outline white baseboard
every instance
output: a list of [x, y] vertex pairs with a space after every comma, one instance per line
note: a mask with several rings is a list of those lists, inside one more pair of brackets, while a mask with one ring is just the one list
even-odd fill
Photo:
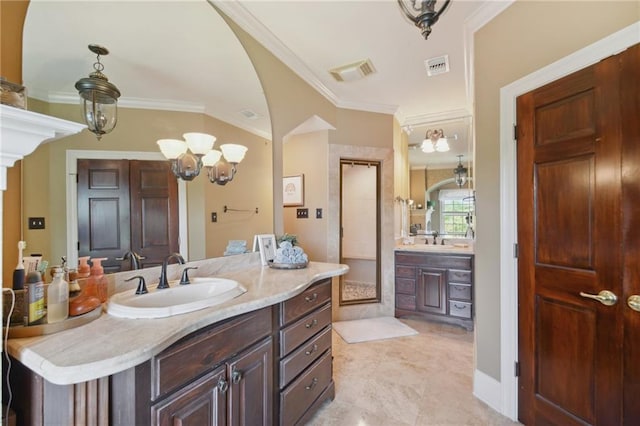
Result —
[[502, 411], [502, 390], [501, 383], [488, 375], [476, 369], [474, 372], [473, 389], [474, 396], [482, 401], [501, 414], [506, 415]]

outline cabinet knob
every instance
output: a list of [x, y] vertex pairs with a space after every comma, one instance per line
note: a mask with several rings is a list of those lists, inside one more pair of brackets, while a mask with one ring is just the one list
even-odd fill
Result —
[[312, 293], [314, 294], [310, 296], [306, 296], [305, 299], [308, 302], [313, 302], [317, 299], [318, 295], [317, 293]]
[[219, 378], [217, 385], [217, 387], [220, 393], [225, 394], [228, 389], [228, 383], [223, 377]]
[[318, 349], [318, 348], [317, 344], [314, 344], [310, 350], [305, 351], [305, 355], [309, 355], [317, 351]]
[[318, 320], [317, 319], [313, 319], [313, 321], [309, 323], [305, 324], [305, 327], [309, 329], [317, 325], [318, 324]]
[[235, 370], [235, 367], [232, 373], [232, 383], [235, 384], [239, 384], [242, 379], [242, 374], [239, 370]]
[[318, 383], [318, 379], [314, 377], [311, 383], [305, 387], [306, 390], [310, 390], [314, 388], [317, 384]]

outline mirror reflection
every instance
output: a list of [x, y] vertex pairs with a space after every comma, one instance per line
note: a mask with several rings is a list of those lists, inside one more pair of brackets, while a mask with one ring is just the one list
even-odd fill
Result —
[[473, 146], [471, 134], [471, 117], [462, 118], [440, 122], [427, 123], [411, 126], [409, 137], [410, 188], [409, 225], [408, 234], [415, 237], [417, 243], [432, 242], [434, 234], [444, 238], [475, 238], [475, 200], [473, 178]]
[[[87, 54], [86, 45], [97, 42], [109, 47], [110, 53], [106, 59], [109, 79], [122, 91], [116, 128], [99, 142], [88, 131], [42, 146], [23, 161], [23, 220], [28, 253], [39, 253], [52, 264], [59, 264], [62, 256], [66, 256], [70, 266], [76, 264], [80, 241], [93, 241], [79, 234], [78, 220], [89, 220], [79, 207], [83, 198], [76, 188], [79, 161], [84, 159], [169, 163], [160, 152], [156, 141], [165, 138], [181, 139], [186, 132], [203, 132], [217, 136], [216, 148], [228, 142], [246, 146], [248, 151], [233, 181], [223, 187], [209, 183], [205, 172], [189, 183], [179, 180], [170, 213], [158, 217], [177, 217], [167, 249], [154, 260], [142, 253], [141, 264], [150, 266], [177, 248], [173, 241], [179, 240], [179, 251], [189, 260], [222, 256], [230, 240], [251, 240], [254, 234], [273, 232], [272, 159], [269, 112], [259, 80], [245, 51], [235, 35], [213, 7], [206, 2], [162, 2], [153, 4], [124, 2], [32, 2], [28, 8], [24, 28], [23, 53], [23, 80], [30, 93], [29, 110], [78, 122], [83, 120], [74, 83], [87, 73], [95, 59]], [[155, 244], [157, 223], [149, 222], [150, 229], [131, 220], [144, 214], [144, 208], [132, 206], [129, 214], [113, 216], [108, 229], [130, 227], [133, 234], [143, 232], [150, 244]], [[108, 257], [123, 257], [135, 248], [110, 233], [102, 236], [112, 252]], [[27, 217], [46, 217], [46, 230], [31, 230], [26, 226]], [[176, 22], [190, 22], [190, 31], [168, 31]], [[50, 22], [66, 30], [50, 32]], [[83, 17], [100, 15], [101, 20], [88, 20]], [[140, 33], [140, 22], [150, 22]], [[153, 23], [148, 20], [153, 7]], [[127, 269], [131, 260], [123, 260]]]

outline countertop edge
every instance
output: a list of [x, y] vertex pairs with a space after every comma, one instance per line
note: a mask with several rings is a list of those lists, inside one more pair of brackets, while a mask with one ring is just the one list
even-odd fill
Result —
[[[221, 305], [167, 318], [141, 320], [116, 318], [103, 312], [100, 318], [81, 327], [46, 336], [17, 339], [10, 339], [6, 344], [8, 353], [34, 372], [53, 384], [62, 385], [70, 385], [109, 376], [126, 370], [147, 361], [183, 337], [197, 330], [223, 320], [285, 301], [299, 294], [314, 283], [320, 280], [345, 274], [349, 270], [347, 265], [311, 262], [309, 269], [291, 270], [274, 270], [261, 266], [252, 266], [242, 271], [230, 272], [218, 275], [226, 278], [235, 279], [248, 289], [247, 293]], [[141, 326], [149, 326], [149, 322], [155, 322], [158, 326], [167, 325], [166, 332], [159, 331], [155, 344], [129, 343], [126, 349], [114, 356], [110, 356], [88, 362], [80, 362], [60, 365], [47, 359], [46, 353], [54, 354], [64, 346], [52, 341], [56, 336], [61, 339], [79, 336], [80, 332], [111, 325], [122, 326], [122, 322], [135, 322]], [[270, 282], [268, 278], [262, 282], [265, 276], [275, 280], [285, 277], [289, 278], [290, 283], [278, 284], [281, 288], [272, 292], [259, 287], [267, 287]], [[250, 281], [246, 277], [251, 275], [255, 276]], [[311, 273], [311, 269], [319, 269]]]

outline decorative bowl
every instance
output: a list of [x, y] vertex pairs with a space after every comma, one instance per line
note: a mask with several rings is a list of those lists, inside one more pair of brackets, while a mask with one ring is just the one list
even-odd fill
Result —
[[271, 260], [267, 263], [270, 268], [277, 269], [302, 269], [307, 267], [308, 266], [308, 262], [300, 263], [277, 263]]

